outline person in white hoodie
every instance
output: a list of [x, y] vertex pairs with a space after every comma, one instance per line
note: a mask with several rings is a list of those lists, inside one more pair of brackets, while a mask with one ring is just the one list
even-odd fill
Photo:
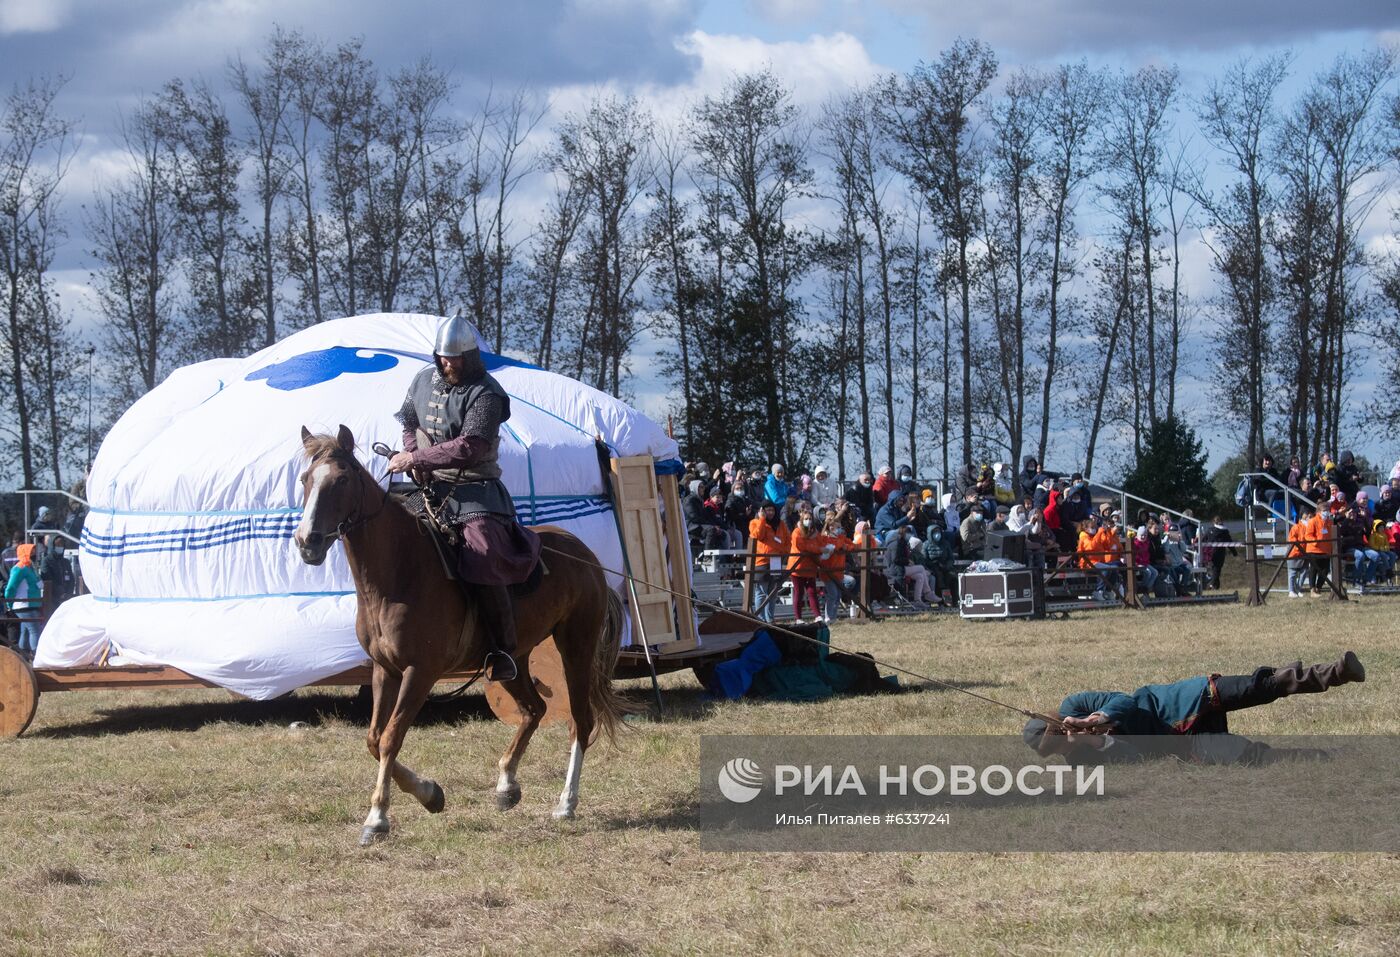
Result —
[[829, 508], [841, 495], [839, 483], [831, 474], [826, 465], [819, 465], [814, 472], [811, 491], [814, 504], [820, 511]]

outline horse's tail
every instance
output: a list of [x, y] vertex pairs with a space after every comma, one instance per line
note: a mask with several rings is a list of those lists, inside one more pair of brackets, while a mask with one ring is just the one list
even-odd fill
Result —
[[594, 666], [590, 681], [589, 698], [595, 721], [593, 739], [596, 740], [600, 732], [606, 735], [611, 743], [617, 745], [616, 736], [626, 714], [635, 711], [616, 692], [613, 685], [613, 677], [620, 651], [626, 611], [618, 592], [605, 586], [608, 602], [595, 654]]

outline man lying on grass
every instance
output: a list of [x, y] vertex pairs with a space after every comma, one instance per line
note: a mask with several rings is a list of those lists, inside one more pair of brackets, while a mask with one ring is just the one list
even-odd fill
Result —
[[1300, 660], [1282, 667], [1260, 667], [1250, 675], [1202, 675], [1167, 684], [1144, 685], [1130, 694], [1112, 691], [1083, 691], [1067, 696], [1059, 708], [1059, 725], [1037, 718], [1029, 721], [1022, 732], [1025, 742], [1043, 756], [1061, 754], [1073, 760], [1130, 761], [1164, 753], [1203, 763], [1267, 763], [1283, 757], [1325, 756], [1315, 749], [1270, 749], [1268, 745], [1228, 733], [1227, 713], [1266, 704], [1290, 695], [1322, 692], [1336, 686], [1365, 680], [1365, 669], [1353, 651], [1348, 650], [1336, 662], [1304, 668]]

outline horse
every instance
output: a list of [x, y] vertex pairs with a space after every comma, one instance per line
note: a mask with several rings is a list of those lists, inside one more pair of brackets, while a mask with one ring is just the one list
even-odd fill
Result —
[[[308, 465], [300, 477], [304, 510], [293, 540], [304, 562], [320, 566], [334, 541], [341, 540], [357, 590], [356, 635], [372, 663], [372, 712], [366, 744], [379, 769], [369, 811], [361, 832], [362, 847], [388, 836], [389, 778], [433, 814], [445, 809], [445, 793], [435, 781], [418, 775], [397, 759], [405, 737], [435, 683], [447, 672], [482, 666], [487, 644], [477, 626], [478, 612], [456, 582], [447, 578], [435, 547], [414, 515], [357, 460], [353, 433], [342, 424], [336, 436], [314, 435], [303, 426], [301, 438]], [[612, 742], [627, 710], [610, 683], [620, 648], [624, 610], [618, 594], [608, 586], [595, 554], [575, 536], [555, 526], [534, 527], [546, 552], [565, 559], [550, 562], [545, 583], [525, 600], [515, 599], [517, 677], [502, 684], [525, 717], [498, 765], [495, 805], [503, 812], [520, 803], [522, 792], [516, 773], [520, 759], [546, 709], [528, 670], [531, 650], [552, 634], [561, 660], [571, 709], [570, 754], [564, 787], [552, 817], [571, 820], [576, 814], [584, 753], [601, 730]]]

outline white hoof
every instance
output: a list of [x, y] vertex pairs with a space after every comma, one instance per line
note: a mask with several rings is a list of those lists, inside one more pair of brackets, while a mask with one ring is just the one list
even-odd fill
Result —
[[557, 806], [552, 812], [553, 819], [558, 820], [573, 820], [575, 817], [575, 809], [567, 806]]

